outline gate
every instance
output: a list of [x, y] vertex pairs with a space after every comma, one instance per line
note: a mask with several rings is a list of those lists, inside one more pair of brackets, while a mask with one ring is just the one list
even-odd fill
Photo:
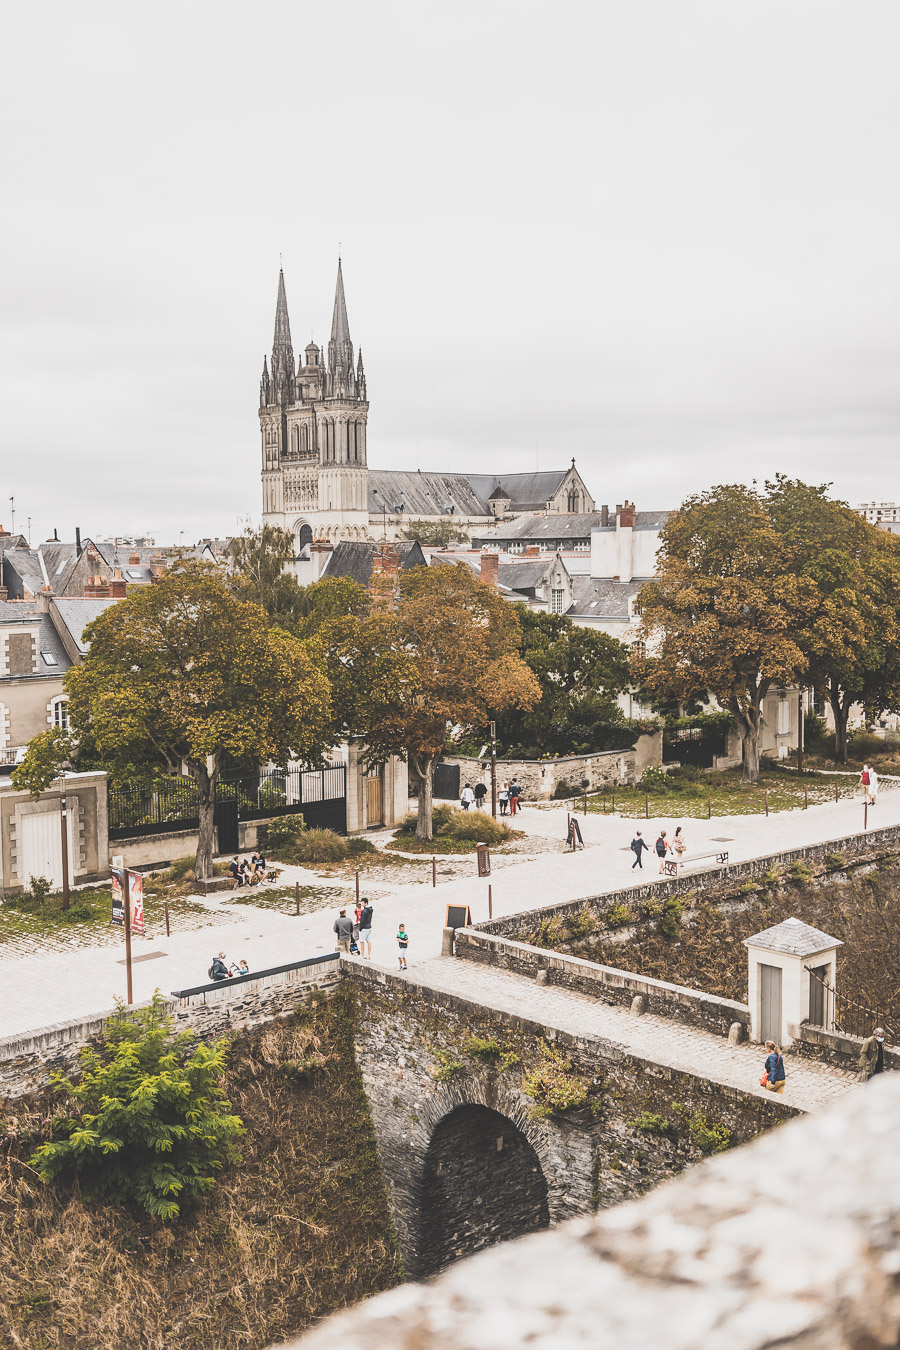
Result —
[[216, 801], [214, 808], [214, 820], [217, 833], [218, 846], [217, 850], [219, 854], [231, 854], [239, 852], [238, 802], [236, 798]]
[[433, 798], [438, 799], [459, 800], [460, 790], [460, 766], [439, 762], [435, 767], [433, 789]]
[[368, 828], [384, 825], [384, 782], [381, 770], [376, 773], [367, 776], [365, 780], [366, 786], [366, 823]]
[[[19, 873], [28, 885], [33, 877], [44, 877], [51, 882], [55, 891], [62, 887], [62, 854], [61, 821], [59, 811], [52, 809], [48, 811], [36, 811], [22, 816], [22, 849], [23, 863]], [[72, 844], [73, 808], [70, 800], [67, 815], [68, 874], [70, 881], [74, 883], [74, 872]]]
[[763, 964], [759, 964], [760, 988], [760, 1040], [772, 1040], [778, 1044], [781, 1040], [782, 1014], [782, 968]]

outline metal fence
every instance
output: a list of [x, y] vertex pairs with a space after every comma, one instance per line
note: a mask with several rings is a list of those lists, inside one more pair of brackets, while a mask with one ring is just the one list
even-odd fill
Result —
[[845, 995], [841, 994], [811, 967], [805, 966], [811, 981], [810, 1015], [809, 1020], [812, 1025], [822, 1026], [826, 1030], [863, 1038], [869, 1037], [877, 1026], [883, 1026], [895, 1044], [896, 1039], [882, 1015]]
[[[342, 764], [318, 769], [263, 770], [255, 774], [223, 777], [217, 783], [215, 801], [217, 813], [230, 805], [238, 820], [255, 820], [302, 812], [313, 823], [323, 823], [327, 819], [332, 828], [346, 828], [338, 824], [339, 817], [343, 818], [346, 793], [346, 770]], [[142, 782], [137, 780], [108, 785], [109, 839], [195, 830], [199, 827], [199, 792], [193, 780], [185, 777], [167, 777]]]

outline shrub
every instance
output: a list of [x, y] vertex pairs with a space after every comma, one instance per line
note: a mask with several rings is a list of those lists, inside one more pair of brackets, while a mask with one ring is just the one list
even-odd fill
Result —
[[645, 767], [638, 785], [639, 790], [652, 795], [665, 793], [670, 791], [672, 787], [670, 776], [662, 767], [656, 766]]
[[473, 1036], [467, 1039], [463, 1046], [463, 1052], [481, 1060], [488, 1061], [498, 1060], [502, 1052], [502, 1048], [499, 1042], [493, 1037], [487, 1038]]
[[788, 872], [788, 875], [792, 881], [800, 883], [808, 881], [812, 876], [812, 869], [801, 861], [796, 861], [791, 866]]
[[779, 882], [780, 878], [779, 873], [776, 868], [769, 868], [760, 879], [763, 886], [769, 888], [776, 886]]
[[613, 929], [626, 926], [633, 921], [634, 916], [632, 911], [629, 906], [623, 903], [616, 903], [609, 909], [604, 917], [606, 922], [607, 927]]
[[570, 918], [568, 924], [570, 935], [574, 938], [581, 938], [591, 933], [596, 925], [596, 920], [589, 906], [585, 904], [577, 913]]
[[258, 794], [260, 809], [278, 809], [286, 804], [286, 792], [271, 780], [264, 783]]
[[71, 904], [68, 910], [64, 912], [64, 917], [66, 921], [72, 923], [93, 921], [98, 915], [94, 908], [90, 903], [84, 902], [76, 902], [75, 904]]
[[45, 901], [52, 889], [52, 882], [45, 877], [41, 876], [36, 877], [32, 876], [28, 898], [35, 904], [42, 905]]
[[[504, 822], [494, 819], [488, 812], [477, 810], [464, 811], [447, 803], [442, 803], [434, 808], [432, 822], [434, 839], [450, 839], [461, 842], [482, 842], [492, 845], [497, 845], [516, 835]], [[394, 836], [399, 842], [415, 834], [416, 824], [416, 814], [409, 813]]]
[[460, 1061], [453, 1059], [451, 1055], [444, 1051], [434, 1049], [432, 1052], [438, 1064], [431, 1069], [431, 1077], [436, 1082], [448, 1082], [458, 1073], [463, 1072], [465, 1067]]
[[724, 1151], [730, 1146], [732, 1138], [730, 1130], [723, 1124], [719, 1123], [710, 1125], [703, 1114], [698, 1112], [689, 1121], [689, 1132], [695, 1144], [705, 1153], [716, 1153]]
[[540, 1042], [541, 1061], [535, 1069], [523, 1076], [522, 1085], [525, 1092], [535, 1103], [530, 1114], [535, 1118], [544, 1118], [551, 1115], [556, 1115], [585, 1106], [588, 1100], [589, 1085], [587, 1081], [573, 1072], [572, 1062], [558, 1050], [545, 1041]]
[[281, 861], [289, 863], [328, 863], [342, 861], [348, 856], [349, 848], [347, 839], [331, 830], [318, 828], [307, 829], [295, 819], [286, 818], [272, 823], [269, 828], [269, 851]]
[[346, 839], [346, 848], [348, 856], [359, 856], [365, 854], [377, 853], [378, 851], [372, 843], [367, 839], [360, 836], [354, 836]]
[[866, 760], [879, 757], [891, 752], [894, 748], [885, 738], [864, 730], [860, 730], [852, 734], [848, 739], [848, 755], [855, 760]]
[[87, 1190], [115, 1200], [136, 1203], [156, 1220], [169, 1221], [178, 1217], [182, 1207], [208, 1194], [215, 1186], [213, 1173], [239, 1157], [235, 1143], [245, 1129], [218, 1084], [226, 1064], [228, 1042], [196, 1043], [188, 1032], [174, 1038], [164, 999], [157, 993], [149, 1007], [128, 1013], [120, 1004], [108, 1023], [99, 1052], [89, 1047], [81, 1051], [81, 1078], [76, 1084], [59, 1073], [52, 1074], [53, 1087], [76, 1105], [72, 1115], [54, 1121], [54, 1139], [39, 1148], [29, 1162], [46, 1181], [60, 1177], [79, 1176]]
[[825, 865], [830, 870], [841, 870], [846, 864], [846, 856], [838, 850], [827, 855], [825, 859]]
[[747, 895], [755, 893], [757, 889], [756, 883], [749, 879], [741, 883], [738, 889], [741, 895]]
[[671, 1128], [668, 1119], [656, 1113], [648, 1112], [641, 1112], [633, 1121], [629, 1122], [632, 1127], [643, 1132], [656, 1135], [667, 1135]]

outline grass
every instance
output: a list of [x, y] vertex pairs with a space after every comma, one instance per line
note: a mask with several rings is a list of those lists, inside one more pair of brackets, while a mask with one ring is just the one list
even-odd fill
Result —
[[[758, 785], [743, 783], [739, 771], [707, 772], [696, 769], [680, 769], [666, 775], [661, 789], [645, 793], [640, 787], [618, 786], [589, 796], [587, 802], [589, 812], [617, 815], [632, 818], [684, 818], [705, 819], [711, 816], [766, 814], [767, 804], [770, 813], [804, 808], [806, 801], [811, 805], [834, 801], [836, 789], [840, 800], [860, 800], [859, 789], [853, 779], [806, 772], [802, 775], [773, 768], [762, 771]], [[576, 800], [576, 809], [582, 809], [582, 798]]]
[[[0, 906], [0, 946], [30, 939], [84, 942], [109, 933], [111, 926], [111, 885], [71, 890], [69, 910], [64, 909], [61, 893], [55, 892], [38, 901], [28, 893], [8, 897]], [[203, 906], [182, 899], [193, 888], [182, 884], [183, 872], [181, 862], [163, 872], [150, 874], [144, 879], [144, 913], [147, 930], [162, 928], [164, 924], [164, 900], [170, 901], [170, 923], [177, 929], [180, 919], [205, 913]], [[185, 859], [183, 863], [193, 868], [193, 859]], [[180, 903], [171, 906], [173, 899]]]
[[89, 1202], [76, 1187], [44, 1186], [25, 1164], [45, 1112], [45, 1103], [17, 1101], [0, 1119], [5, 1142], [0, 1160], [0, 1344], [27, 1350], [64, 1350], [87, 1345], [93, 1350], [218, 1350], [222, 1347], [263, 1347], [292, 1337], [328, 1313], [398, 1283], [400, 1271], [370, 1117], [353, 1051], [351, 1004], [345, 994], [235, 1041], [224, 1087], [247, 1128], [241, 1166], [222, 1173], [211, 1199], [179, 1222], [164, 1228], [113, 1204]]

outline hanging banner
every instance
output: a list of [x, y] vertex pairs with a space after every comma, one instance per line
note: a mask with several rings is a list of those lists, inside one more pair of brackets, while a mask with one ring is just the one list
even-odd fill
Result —
[[[128, 870], [128, 881], [132, 932], [144, 934], [145, 928], [143, 898], [143, 878], [141, 874]], [[125, 918], [124, 895], [124, 870], [120, 868], [112, 868], [112, 905], [111, 924], [124, 926]]]

